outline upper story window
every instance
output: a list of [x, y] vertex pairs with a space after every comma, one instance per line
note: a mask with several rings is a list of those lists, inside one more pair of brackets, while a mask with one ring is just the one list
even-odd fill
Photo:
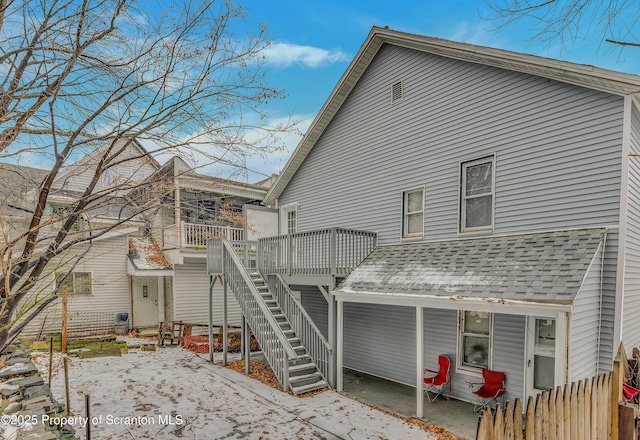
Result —
[[92, 281], [90, 272], [73, 272], [68, 274], [64, 281], [61, 275], [56, 280], [56, 288], [62, 293], [61, 289], [66, 288], [68, 294], [92, 294]]
[[402, 238], [423, 237], [424, 222], [424, 188], [411, 189], [403, 192], [403, 208], [402, 231]]
[[458, 368], [474, 370], [491, 369], [491, 356], [493, 341], [493, 314], [487, 312], [465, 311], [460, 311], [459, 339], [459, 345]]
[[492, 231], [493, 227], [494, 207], [495, 177], [494, 179], [495, 160], [494, 156], [484, 158], [467, 162], [461, 163], [461, 195], [460, 218], [460, 232], [479, 232]]
[[289, 203], [280, 207], [280, 234], [293, 234], [297, 232], [297, 215], [298, 203]]
[[[67, 218], [73, 211], [73, 207], [57, 204], [51, 204], [51, 216], [56, 218], [56, 222], [65, 222]], [[81, 215], [78, 215], [71, 229], [73, 231], [80, 231], [82, 219]], [[56, 229], [60, 226], [53, 225], [52, 228]]]
[[297, 210], [290, 210], [288, 211], [287, 212], [287, 234], [292, 234], [296, 233], [297, 227]]

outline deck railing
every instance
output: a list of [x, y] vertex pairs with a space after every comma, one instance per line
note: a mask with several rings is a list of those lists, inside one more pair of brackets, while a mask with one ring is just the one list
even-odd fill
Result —
[[377, 233], [340, 228], [325, 229], [258, 239], [258, 252], [257, 261], [258, 269], [267, 274], [288, 274], [323, 275], [344, 276], [351, 272], [375, 248], [377, 241]]
[[332, 360], [332, 350], [329, 344], [308, 314], [298, 300], [294, 298], [292, 292], [279, 274], [265, 276], [270, 290], [278, 303], [287, 320], [306, 349], [321, 373], [325, 379], [329, 378], [330, 371], [330, 367]]
[[244, 229], [237, 227], [200, 224], [184, 222], [180, 224], [180, 236], [175, 225], [169, 226], [163, 229], [164, 248], [177, 248], [179, 242], [181, 247], [202, 248], [206, 247], [208, 239], [220, 237], [233, 242], [243, 242], [245, 238]]
[[228, 285], [241, 308], [243, 315], [247, 321], [266, 358], [285, 391], [288, 391], [289, 361], [298, 358], [296, 354], [283, 331], [278, 324], [251, 279], [232, 244], [226, 240], [210, 240], [207, 249], [207, 259], [209, 263], [209, 274], [223, 274]]

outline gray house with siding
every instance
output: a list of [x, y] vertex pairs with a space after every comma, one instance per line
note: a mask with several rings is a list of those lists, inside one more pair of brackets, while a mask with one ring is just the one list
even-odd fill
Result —
[[[453, 396], [467, 401], [474, 397], [465, 382], [478, 380], [483, 367], [506, 372], [507, 399], [524, 398], [543, 390], [609, 370], [616, 345], [640, 346], [640, 206], [640, 156], [640, 81], [640, 77], [576, 64], [374, 27], [264, 200], [279, 210], [280, 237], [263, 240], [261, 272], [281, 276], [335, 349], [335, 385], [341, 390], [343, 367], [417, 387], [417, 414], [423, 416], [422, 379], [424, 368], [436, 367], [438, 355], [445, 354], [452, 360]], [[346, 272], [336, 271], [346, 242], [338, 228], [375, 233], [377, 244], [372, 252]], [[329, 254], [331, 270], [321, 271], [311, 262]], [[325, 246], [312, 237], [331, 234], [333, 244]], [[347, 246], [360, 246], [357, 238]]]

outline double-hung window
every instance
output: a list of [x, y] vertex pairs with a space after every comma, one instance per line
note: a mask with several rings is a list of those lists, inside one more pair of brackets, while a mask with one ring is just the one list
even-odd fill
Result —
[[495, 180], [494, 178], [495, 162], [495, 157], [491, 156], [484, 158], [467, 162], [461, 163], [461, 195], [460, 218], [460, 232], [479, 232], [490, 231], [493, 229]]
[[62, 275], [59, 275], [56, 280], [56, 287], [61, 294], [63, 289], [67, 289], [66, 293], [71, 294], [92, 294], [92, 281], [90, 272], [73, 272], [68, 274], [64, 280]]
[[458, 367], [465, 369], [491, 369], [491, 360], [493, 328], [493, 314], [487, 312], [465, 311], [460, 311]]
[[411, 189], [403, 192], [403, 210], [402, 233], [402, 238], [423, 237], [424, 220], [424, 188]]

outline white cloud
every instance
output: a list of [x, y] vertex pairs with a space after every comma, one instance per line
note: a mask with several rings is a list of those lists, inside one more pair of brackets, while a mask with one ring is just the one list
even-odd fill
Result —
[[298, 65], [315, 68], [330, 64], [348, 61], [351, 60], [346, 54], [338, 49], [328, 50], [316, 47], [277, 42], [270, 45], [264, 51], [267, 62], [277, 67], [281, 67], [285, 68], [294, 65]]
[[466, 22], [461, 22], [453, 28], [451, 33], [444, 38], [455, 41], [464, 42], [475, 45], [486, 46], [497, 48], [504, 48], [504, 45], [502, 41], [496, 34], [496, 33], [486, 29], [485, 25]]

